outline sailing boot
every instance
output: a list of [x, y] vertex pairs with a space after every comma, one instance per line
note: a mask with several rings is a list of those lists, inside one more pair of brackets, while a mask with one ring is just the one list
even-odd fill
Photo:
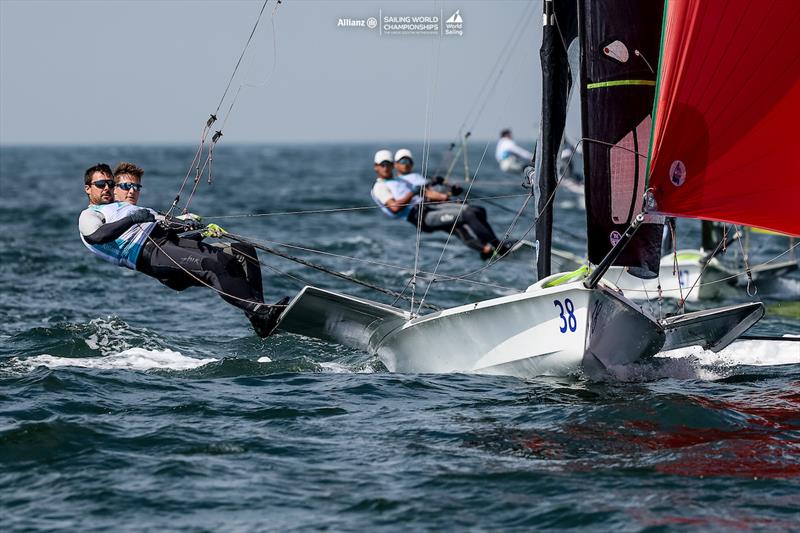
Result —
[[278, 321], [290, 299], [289, 297], [284, 297], [273, 305], [264, 310], [248, 315], [248, 317], [254, 330], [259, 337], [264, 338], [268, 337], [273, 333]]
[[514, 251], [518, 248], [519, 241], [515, 240], [506, 240], [497, 248], [496, 253], [502, 256]]

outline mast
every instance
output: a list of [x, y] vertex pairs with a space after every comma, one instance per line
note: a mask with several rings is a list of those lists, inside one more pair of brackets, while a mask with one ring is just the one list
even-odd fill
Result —
[[[536, 212], [538, 216], [535, 231], [537, 242], [537, 268], [538, 280], [551, 275], [551, 259], [553, 212], [551, 197], [554, 193], [557, 185], [556, 168], [557, 156], [564, 128], [570, 81], [566, 50], [559, 34], [555, 0], [543, 0], [543, 34], [540, 54], [542, 73], [542, 97], [540, 137], [536, 150]], [[558, 14], [561, 18], [561, 8], [565, 9], [565, 21], [570, 22], [574, 19], [569, 15], [574, 9], [570, 0], [560, 0]]]

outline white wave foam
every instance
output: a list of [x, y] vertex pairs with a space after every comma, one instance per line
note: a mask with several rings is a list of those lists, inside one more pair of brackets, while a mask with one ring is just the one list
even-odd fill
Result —
[[346, 365], [334, 362], [320, 362], [319, 366], [323, 372], [330, 373], [346, 373], [367, 374], [376, 373], [370, 362], [353, 367], [347, 366]]
[[17, 362], [32, 369], [42, 365], [50, 368], [67, 367], [77, 367], [101, 369], [111, 369], [148, 370], [156, 369], [175, 370], [190, 370], [218, 360], [213, 358], [200, 359], [184, 356], [180, 353], [170, 350], [149, 350], [141, 348], [132, 348], [116, 354], [101, 357], [77, 358], [58, 357], [46, 354], [24, 359], [18, 359]]
[[717, 353], [695, 346], [662, 352], [656, 357], [677, 358], [694, 357], [702, 366], [734, 366], [739, 365], [768, 366], [790, 364], [800, 364], [800, 341], [762, 340], [739, 340]]
[[263, 357], [258, 358], [257, 362], [260, 363], [268, 363], [272, 362], [272, 359], [270, 357], [266, 356], [261, 356]]
[[90, 321], [89, 325], [93, 327], [94, 331], [85, 338], [85, 343], [90, 349], [98, 351], [105, 356], [120, 352], [129, 348], [126, 335], [129, 330], [128, 325], [120, 320], [110, 317], [106, 319], [97, 318]]
[[323, 372], [334, 373], [352, 373], [353, 371], [345, 366], [338, 363], [330, 362], [322, 362], [318, 364], [323, 371]]

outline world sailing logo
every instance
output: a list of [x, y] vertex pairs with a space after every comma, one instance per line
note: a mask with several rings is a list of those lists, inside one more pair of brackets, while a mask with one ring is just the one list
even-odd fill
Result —
[[444, 35], [452, 35], [463, 36], [463, 19], [460, 13], [460, 9], [454, 12], [445, 22]]
[[453, 24], [457, 23], [462, 25], [463, 21], [463, 20], [460, 14], [460, 10], [456, 10], [456, 12], [448, 19], [447, 19], [446, 23]]

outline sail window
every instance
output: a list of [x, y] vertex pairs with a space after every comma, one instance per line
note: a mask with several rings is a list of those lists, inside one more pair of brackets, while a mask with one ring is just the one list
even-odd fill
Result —
[[603, 47], [603, 53], [610, 58], [621, 63], [626, 63], [629, 58], [629, 52], [627, 46], [619, 40], [616, 40]]

